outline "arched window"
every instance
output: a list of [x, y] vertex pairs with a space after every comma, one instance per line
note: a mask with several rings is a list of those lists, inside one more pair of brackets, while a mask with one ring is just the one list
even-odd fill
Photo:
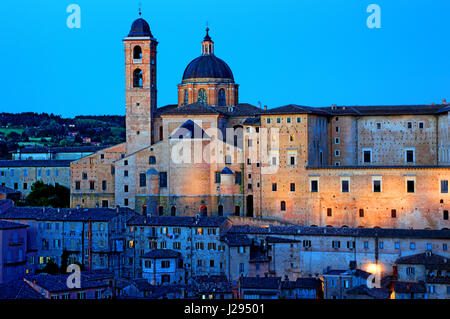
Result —
[[133, 58], [134, 60], [138, 60], [142, 59], [142, 50], [140, 46], [135, 46], [133, 50]]
[[149, 157], [149, 164], [152, 164], [150, 165], [155, 164], [156, 164], [156, 157], [152, 155], [152, 156]]
[[143, 75], [142, 70], [141, 70], [138, 68], [134, 70], [133, 75], [133, 87], [142, 87], [143, 85]]
[[207, 105], [207, 94], [205, 89], [200, 89], [198, 92], [198, 102], [204, 105]]
[[286, 209], [286, 202], [285, 201], [281, 201], [281, 211], [285, 211]]
[[225, 91], [223, 88], [219, 90], [218, 95], [218, 106], [226, 106], [226, 100]]
[[200, 211], [200, 215], [206, 217], [207, 215], [207, 208], [204, 204], [202, 207], [201, 205]]
[[188, 90], [184, 90], [184, 105], [190, 104], [189, 103], [189, 95]]
[[219, 205], [218, 208], [218, 216], [223, 216], [223, 205]]
[[164, 207], [163, 206], [159, 206], [158, 211], [159, 216], [163, 216], [164, 214]]
[[176, 216], [176, 208], [177, 207], [173, 206], [171, 208], [171, 216]]

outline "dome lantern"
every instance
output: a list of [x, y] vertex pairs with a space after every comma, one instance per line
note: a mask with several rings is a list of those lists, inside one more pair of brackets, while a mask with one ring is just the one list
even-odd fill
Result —
[[214, 55], [214, 43], [209, 35], [209, 27], [207, 27], [206, 30], [206, 35], [202, 43], [202, 55]]

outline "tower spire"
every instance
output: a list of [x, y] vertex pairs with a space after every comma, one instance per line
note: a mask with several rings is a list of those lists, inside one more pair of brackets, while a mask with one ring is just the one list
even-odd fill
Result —
[[142, 14], [141, 9], [142, 4], [140, 2], [139, 5], [139, 16], [140, 18]]

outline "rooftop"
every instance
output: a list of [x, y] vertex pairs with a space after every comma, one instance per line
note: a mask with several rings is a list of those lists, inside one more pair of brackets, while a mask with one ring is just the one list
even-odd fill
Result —
[[303, 236], [307, 235], [316, 236], [337, 236], [368, 237], [391, 238], [419, 238], [450, 239], [450, 230], [401, 229], [375, 228], [361, 228], [339, 227], [323, 227], [291, 225], [287, 226], [276, 226], [260, 227], [244, 225], [233, 225], [228, 231], [228, 233], [243, 234], [256, 234], [279, 235], [291, 235]]
[[148, 216], [136, 215], [130, 219], [127, 223], [128, 225], [143, 226], [170, 226], [193, 227], [219, 227], [224, 224], [228, 219], [224, 217], [200, 217], [198, 218], [194, 217], [172, 216]]
[[12, 207], [0, 214], [0, 219], [28, 219], [50, 221], [108, 221], [122, 213], [130, 212], [126, 209], [119, 209], [119, 212], [116, 210], [108, 208], [89, 208], [87, 209], [65, 208], [60, 209], [48, 207]]
[[71, 160], [0, 160], [0, 167], [70, 167]]
[[154, 249], [142, 255], [142, 258], [158, 259], [171, 258], [176, 258], [180, 257], [181, 253], [170, 249]]

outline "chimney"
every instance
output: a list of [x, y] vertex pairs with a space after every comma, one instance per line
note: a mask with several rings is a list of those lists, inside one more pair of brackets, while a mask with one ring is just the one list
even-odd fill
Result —
[[267, 108], [267, 105], [264, 105], [264, 109], [266, 112]]
[[442, 104], [447, 104], [445, 97], [442, 101]]

